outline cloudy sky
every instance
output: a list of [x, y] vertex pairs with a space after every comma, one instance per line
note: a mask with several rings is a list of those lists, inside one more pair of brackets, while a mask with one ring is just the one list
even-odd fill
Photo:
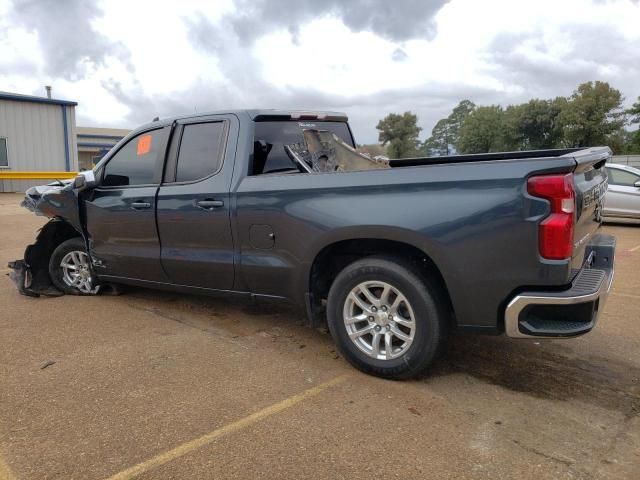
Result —
[[629, 105], [640, 95], [640, 2], [636, 0], [210, 0], [152, 1], [132, 0], [0, 0], [0, 90], [44, 96], [44, 85], [53, 85], [54, 96], [77, 101], [78, 126], [133, 127], [159, 116], [233, 108], [333, 109], [347, 112], [359, 143], [377, 141], [376, 122], [388, 113], [410, 110], [418, 114], [424, 139], [438, 119], [447, 115], [460, 99], [468, 98], [479, 104], [497, 103], [505, 105], [534, 97], [547, 98], [569, 94], [580, 82], [603, 79], [622, 91]]

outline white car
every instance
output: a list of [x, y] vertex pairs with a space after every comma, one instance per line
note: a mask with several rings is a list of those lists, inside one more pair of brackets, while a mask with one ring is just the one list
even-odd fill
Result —
[[603, 211], [603, 216], [608, 217], [636, 218], [640, 219], [640, 169], [629, 166], [618, 164], [607, 164], [606, 169], [608, 176], [608, 189], [606, 193]]

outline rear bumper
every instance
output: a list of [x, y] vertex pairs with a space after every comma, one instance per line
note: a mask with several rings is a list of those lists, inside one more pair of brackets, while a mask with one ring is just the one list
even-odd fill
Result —
[[596, 234], [586, 249], [586, 258], [585, 265], [576, 276], [569, 289], [561, 291], [533, 291], [517, 294], [509, 302], [505, 311], [505, 333], [511, 338], [562, 338], [578, 336], [587, 333], [593, 329], [604, 305], [612, 284], [614, 273], [615, 239], [612, 235]]

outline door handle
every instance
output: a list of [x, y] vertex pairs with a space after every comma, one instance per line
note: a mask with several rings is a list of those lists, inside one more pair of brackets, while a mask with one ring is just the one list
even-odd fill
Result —
[[143, 209], [147, 209], [151, 208], [151, 203], [147, 202], [140, 201], [136, 201], [131, 203], [131, 208], [138, 210]]
[[205, 200], [201, 200], [196, 202], [196, 205], [202, 209], [211, 210], [215, 208], [223, 207], [224, 206], [224, 202], [220, 200], [207, 199]]

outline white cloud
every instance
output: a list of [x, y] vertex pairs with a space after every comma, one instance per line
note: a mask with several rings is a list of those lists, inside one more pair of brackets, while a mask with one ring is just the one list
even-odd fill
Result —
[[183, 113], [207, 108], [280, 107], [343, 109], [351, 116], [360, 141], [375, 141], [377, 120], [392, 111], [415, 110], [427, 135], [434, 123], [464, 97], [480, 103], [503, 103], [523, 101], [533, 96], [548, 97], [570, 94], [579, 82], [601, 79], [622, 90], [629, 103], [640, 95], [640, 3], [629, 0], [539, 0], [531, 3], [502, 0], [456, 0], [435, 2], [428, 11], [421, 11], [421, 1], [402, 0], [395, 15], [386, 14], [379, 0], [361, 0], [348, 6], [339, 2], [299, 4], [289, 15], [269, 15], [269, 6], [286, 13], [286, 3], [245, 2], [188, 0], [174, 3], [122, 0], [109, 0], [89, 8], [75, 0], [58, 0], [54, 6], [76, 12], [77, 32], [53, 21], [61, 15], [47, 16], [47, 8], [38, 9], [39, 18], [20, 0], [0, 0], [0, 90], [43, 95], [45, 83], [54, 85], [54, 95], [78, 101], [79, 124], [130, 126], [155, 116]]

